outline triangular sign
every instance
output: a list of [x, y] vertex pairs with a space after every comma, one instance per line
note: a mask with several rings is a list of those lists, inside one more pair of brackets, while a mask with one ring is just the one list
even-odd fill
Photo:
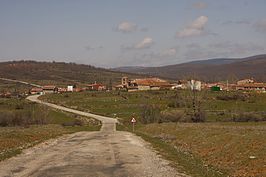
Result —
[[137, 120], [133, 117], [131, 120], [131, 123], [135, 123], [136, 121]]

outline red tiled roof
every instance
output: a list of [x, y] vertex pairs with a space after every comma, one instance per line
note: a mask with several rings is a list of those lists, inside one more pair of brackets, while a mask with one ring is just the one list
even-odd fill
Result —
[[53, 85], [47, 85], [42, 87], [44, 88], [42, 89], [47, 90], [53, 90], [57, 87]]
[[138, 85], [149, 86], [161, 86], [168, 85], [170, 84], [166, 81], [158, 78], [147, 78], [143, 79], [136, 79], [132, 82], [135, 83]]
[[37, 87], [33, 87], [31, 90], [31, 92], [42, 92], [44, 90], [41, 88]]
[[236, 85], [239, 87], [265, 87], [266, 89], [266, 83], [247, 83], [249, 84], [244, 84]]

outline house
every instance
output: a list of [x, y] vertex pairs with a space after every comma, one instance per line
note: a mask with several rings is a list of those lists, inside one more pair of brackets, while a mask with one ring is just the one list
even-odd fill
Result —
[[43, 94], [43, 88], [38, 87], [34, 87], [30, 89], [30, 94], [41, 94], [39, 95]]
[[123, 87], [128, 87], [129, 86], [129, 82], [128, 77], [122, 77], [121, 84]]
[[52, 85], [45, 85], [47, 86], [43, 86], [42, 90], [43, 88], [43, 93], [46, 94], [53, 93], [57, 93], [58, 92], [58, 88], [56, 86]]
[[80, 92], [85, 91], [81, 88], [75, 87], [73, 90], [73, 92]]
[[64, 93], [67, 92], [67, 88], [58, 88], [58, 92], [60, 93]]
[[248, 83], [244, 84], [241, 84], [236, 86], [236, 90], [246, 90], [253, 91], [251, 90], [256, 91], [266, 91], [266, 83]]
[[252, 79], [246, 79], [238, 81], [236, 86], [236, 90], [246, 90], [253, 91], [251, 90], [256, 91], [265, 91], [266, 89], [266, 83], [260, 83], [256, 82]]
[[67, 85], [67, 92], [73, 92], [74, 88], [74, 86], [73, 85], [69, 85], [68, 87]]
[[224, 82], [222, 82], [208, 83], [202, 84], [202, 88], [204, 89], [208, 89], [214, 91], [225, 91], [236, 90], [236, 84], [228, 83], [228, 81]]
[[188, 86], [189, 89], [194, 90], [201, 91], [201, 81], [191, 80], [187, 82]]
[[106, 90], [106, 86], [100, 83], [98, 83], [94, 82], [96, 83], [87, 85], [88, 90], [93, 91], [101, 91]]
[[115, 88], [115, 90], [126, 90], [126, 88], [122, 85], [116, 85]]
[[245, 79], [237, 81], [237, 85], [250, 84], [251, 84], [256, 82], [252, 79]]
[[166, 81], [158, 78], [144, 78], [138, 79], [130, 80], [129, 81], [127, 77], [123, 77], [121, 81], [122, 82], [121, 85], [120, 85], [116, 87], [122, 89], [121, 86], [129, 91], [129, 92], [134, 91], [154, 90], [167, 89], [171, 89], [172, 85]]
[[177, 83], [172, 86], [171, 89], [175, 90], [176, 89], [180, 90], [181, 89], [187, 89], [188, 88], [187, 81], [185, 80], [178, 80]]

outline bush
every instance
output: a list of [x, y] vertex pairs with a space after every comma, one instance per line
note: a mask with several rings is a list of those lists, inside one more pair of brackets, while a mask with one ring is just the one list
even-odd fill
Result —
[[160, 118], [160, 108], [158, 106], [154, 105], [145, 105], [142, 107], [141, 116], [141, 123], [145, 124], [158, 122]]
[[185, 100], [184, 96], [180, 95], [180, 93], [176, 93], [176, 94], [170, 97], [169, 96], [170, 102], [168, 103], [168, 107], [175, 108], [185, 107], [186, 105], [186, 98]]
[[27, 108], [22, 109], [24, 110], [17, 109], [10, 111], [4, 111], [0, 112], [0, 126], [27, 126], [35, 124], [47, 124], [48, 122], [48, 112], [46, 107], [42, 106], [37, 107], [34, 105], [28, 105]]
[[167, 106], [171, 108], [179, 108], [187, 106], [186, 105], [184, 101], [182, 100], [173, 100], [169, 102]]
[[84, 124], [84, 122], [83, 121], [79, 119], [75, 119], [75, 120], [68, 122], [66, 122], [62, 123], [62, 126], [73, 126], [71, 127], [78, 126], [83, 126]]
[[233, 115], [232, 120], [232, 121], [237, 122], [251, 122], [266, 121], [266, 116], [258, 113], [239, 113], [241, 114], [237, 114]]
[[164, 111], [160, 113], [160, 118], [158, 122], [160, 123], [167, 122], [180, 122], [184, 121], [184, 112], [179, 110], [172, 110], [170, 111]]
[[204, 111], [197, 111], [191, 118], [192, 121], [195, 122], [205, 122], [206, 118], [206, 115]]
[[10, 120], [9, 119], [10, 115], [8, 115], [8, 113], [3, 112], [1, 113], [0, 111], [0, 126], [4, 127], [9, 125], [10, 124]]
[[235, 100], [245, 101], [247, 100], [249, 96], [248, 95], [240, 94], [235, 94], [231, 95], [220, 95], [216, 97], [217, 100], [230, 101], [237, 101]]

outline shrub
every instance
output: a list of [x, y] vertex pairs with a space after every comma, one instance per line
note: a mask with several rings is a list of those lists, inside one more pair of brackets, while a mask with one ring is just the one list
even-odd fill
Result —
[[79, 119], [75, 119], [75, 120], [67, 122], [62, 123], [62, 126], [73, 126], [71, 127], [78, 126], [83, 126], [84, 124], [84, 122], [83, 121]]
[[185, 107], [186, 105], [183, 100], [173, 100], [169, 102], [167, 106], [171, 108], [176, 108]]
[[194, 123], [205, 122], [206, 120], [206, 115], [205, 111], [199, 110], [195, 111], [197, 112], [191, 112], [191, 111], [186, 113], [184, 119], [185, 122], [196, 122]]
[[175, 108], [185, 107], [186, 105], [186, 98], [182, 95], [179, 94], [181, 93], [177, 93], [174, 95], [169, 97], [170, 101], [168, 104], [168, 107]]
[[195, 122], [205, 122], [206, 118], [206, 115], [204, 111], [197, 111], [191, 118], [192, 121]]
[[0, 126], [3, 126], [4, 127], [9, 125], [10, 123], [10, 121], [8, 117], [11, 117], [7, 114], [9, 113], [4, 112], [0, 112]]
[[160, 118], [160, 108], [158, 106], [154, 105], [145, 105], [142, 107], [141, 116], [141, 123], [145, 124], [158, 122]]
[[247, 100], [249, 96], [248, 95], [240, 94], [234, 94], [232, 95], [220, 95], [216, 97], [217, 100], [230, 101], [232, 100], [233, 102], [234, 100], [237, 101], [235, 100], [245, 101]]
[[250, 112], [252, 113], [242, 113], [233, 115], [232, 120], [232, 121], [237, 122], [251, 122], [266, 121], [266, 116], [258, 113], [254, 113]]
[[158, 122], [160, 123], [167, 122], [179, 122], [183, 121], [184, 116], [184, 112], [179, 110], [173, 110], [169, 111], [164, 111], [160, 113], [160, 118]]
[[28, 105], [27, 107], [22, 110], [18, 109], [18, 111], [15, 107], [15, 110], [9, 111], [4, 111], [0, 112], [0, 126], [27, 126], [35, 124], [47, 124], [48, 122], [48, 113], [49, 113], [46, 107], [45, 106], [41, 106], [37, 107], [34, 105]]

